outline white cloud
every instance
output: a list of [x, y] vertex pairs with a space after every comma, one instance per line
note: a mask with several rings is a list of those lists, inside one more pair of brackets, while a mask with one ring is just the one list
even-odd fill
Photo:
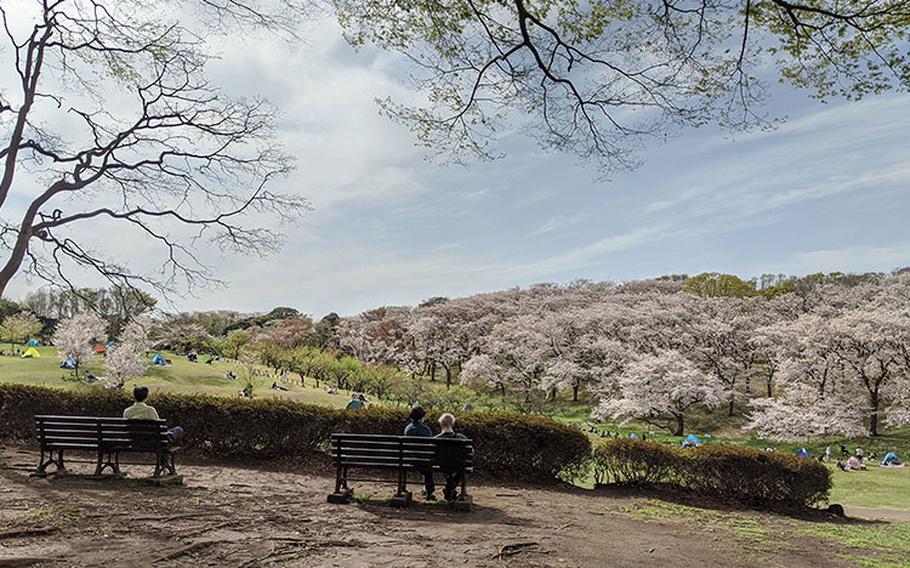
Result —
[[835, 249], [808, 251], [795, 254], [790, 263], [793, 273], [799, 273], [830, 272], [835, 271], [846, 272], [889, 271], [895, 268], [910, 266], [910, 243], [888, 246], [857, 246]]

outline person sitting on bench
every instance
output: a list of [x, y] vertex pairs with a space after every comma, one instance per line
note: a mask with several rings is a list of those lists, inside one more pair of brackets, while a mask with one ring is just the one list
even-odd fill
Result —
[[[462, 482], [465, 474], [463, 470], [456, 471], [445, 471], [446, 485], [444, 489], [444, 496], [447, 502], [456, 500], [456, 490]], [[445, 413], [440, 416], [438, 423], [442, 432], [435, 437], [443, 438], [468, 439], [463, 434], [454, 432], [455, 418], [451, 413]]]
[[[149, 389], [144, 386], [136, 386], [133, 391], [133, 395], [136, 402], [132, 405], [123, 411], [123, 418], [130, 420], [160, 420], [157, 410], [153, 407], [144, 403], [149, 394]], [[183, 436], [184, 432], [183, 428], [177, 426], [167, 430], [167, 435], [171, 444], [176, 444]]]
[[[426, 415], [426, 413], [424, 409], [418, 406], [413, 408], [410, 412], [408, 419], [408, 423], [404, 429], [404, 436], [433, 437], [433, 432], [431, 428], [422, 422]], [[435, 484], [433, 478], [433, 471], [431, 467], [420, 470], [424, 477], [424, 487], [423, 494], [427, 501], [435, 501]]]

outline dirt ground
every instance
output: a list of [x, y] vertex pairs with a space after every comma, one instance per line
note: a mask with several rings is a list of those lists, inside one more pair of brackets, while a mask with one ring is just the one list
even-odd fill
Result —
[[[476, 503], [472, 512], [456, 512], [441, 504], [417, 503], [409, 509], [393, 509], [383, 501], [393, 493], [391, 484], [355, 483], [353, 488], [362, 499], [348, 505], [333, 505], [325, 502], [335, 480], [326, 474], [210, 465], [177, 465], [185, 485], [158, 487], [133, 479], [95, 480], [74, 476], [38, 480], [27, 475], [37, 461], [36, 453], [9, 446], [0, 452], [0, 566], [220, 566], [237, 568], [250, 566], [413, 567], [459, 566], [584, 567], [642, 567], [852, 566], [831, 545], [798, 533], [809, 521], [749, 511], [690, 513], [676, 517], [674, 506], [635, 496], [571, 488], [509, 487], [485, 484], [468, 488]], [[149, 474], [149, 466], [124, 466], [135, 477]], [[90, 473], [91, 465], [72, 466], [75, 473]], [[831, 552], [820, 556], [820, 547]]]

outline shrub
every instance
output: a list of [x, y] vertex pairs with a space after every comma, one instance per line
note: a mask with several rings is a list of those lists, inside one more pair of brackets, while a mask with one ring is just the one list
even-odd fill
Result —
[[679, 451], [682, 457], [681, 482], [685, 487], [700, 493], [725, 497], [751, 504], [778, 503], [791, 506], [810, 506], [827, 499], [832, 484], [829, 469], [818, 462], [787, 454], [766, 452], [753, 449], [720, 445]]
[[678, 463], [678, 457], [675, 451], [665, 445], [647, 441], [639, 441], [628, 439], [615, 439], [610, 441], [598, 443], [593, 450], [592, 464], [595, 481], [598, 485], [610, 483], [622, 485], [652, 485], [669, 482]]
[[716, 445], [684, 449], [678, 449], [651, 442], [621, 439], [598, 443], [592, 454], [592, 467], [596, 484], [661, 485], [690, 491], [703, 495], [755, 505], [781, 505], [793, 507], [808, 507], [827, 499], [831, 486], [830, 471], [822, 464], [787, 454], [769, 453], [741, 447]]
[[[183, 444], [187, 451], [227, 459], [279, 459], [304, 460], [325, 450], [331, 432], [347, 432], [399, 434], [406, 422], [407, 410], [378, 406], [356, 411], [347, 411], [277, 399], [237, 399], [200, 395], [182, 395], [163, 393], [154, 395], [151, 402], [171, 424], [180, 425], [188, 432]], [[547, 418], [506, 413], [469, 412], [458, 416], [458, 428], [474, 441], [476, 449], [476, 467], [482, 475], [521, 481], [552, 481], [565, 472], [574, 473], [587, 461], [591, 445], [584, 434]], [[56, 414], [117, 416], [133, 401], [126, 393], [114, 391], [77, 392], [18, 385], [0, 385], [0, 414], [4, 422], [0, 437], [10, 440], [28, 440], [34, 438], [34, 414]]]

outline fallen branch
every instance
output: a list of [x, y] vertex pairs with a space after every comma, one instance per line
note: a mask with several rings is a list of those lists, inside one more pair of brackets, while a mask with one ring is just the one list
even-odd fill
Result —
[[492, 558], [501, 560], [506, 557], [516, 555], [525, 552], [530, 551], [530, 549], [540, 546], [538, 542], [524, 542], [522, 543], [514, 543], [503, 545], [497, 554]]

